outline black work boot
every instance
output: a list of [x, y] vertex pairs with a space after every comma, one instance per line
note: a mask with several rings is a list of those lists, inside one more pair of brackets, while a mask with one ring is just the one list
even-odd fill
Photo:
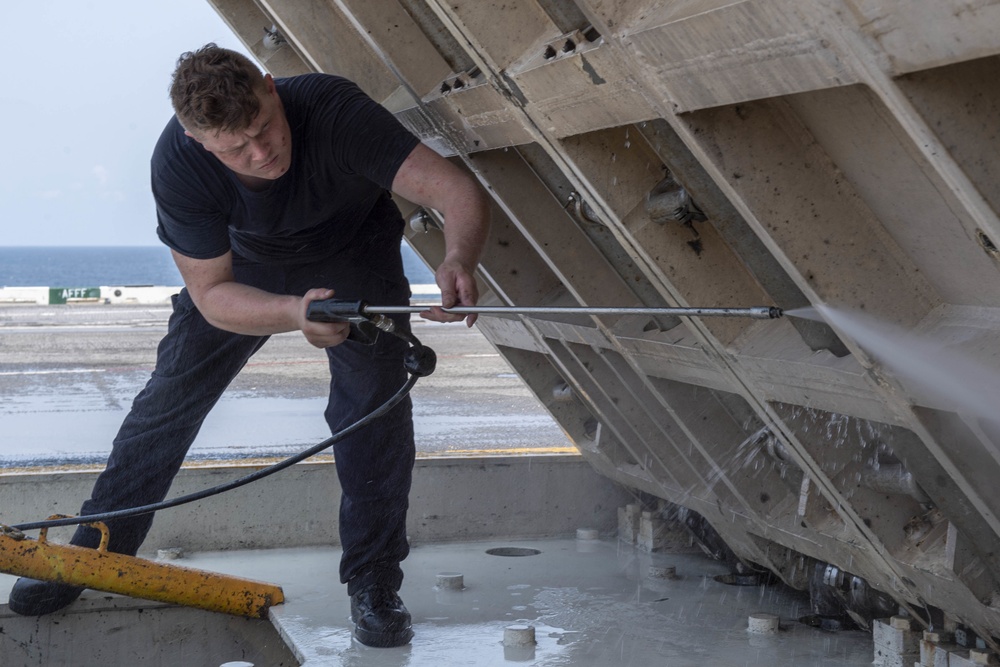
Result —
[[354, 635], [362, 644], [374, 647], [396, 647], [406, 645], [413, 636], [410, 615], [396, 591], [389, 587], [378, 584], [372, 584], [351, 596], [351, 617], [356, 625]]
[[61, 583], [50, 582], [27, 578], [19, 578], [15, 583], [10, 593], [8, 606], [11, 611], [24, 616], [39, 616], [57, 611], [67, 606], [77, 599], [85, 588]]

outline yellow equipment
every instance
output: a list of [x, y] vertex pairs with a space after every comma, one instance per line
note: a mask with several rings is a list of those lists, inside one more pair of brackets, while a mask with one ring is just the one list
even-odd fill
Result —
[[89, 588], [144, 599], [175, 604], [252, 618], [266, 618], [269, 608], [284, 601], [282, 589], [275, 585], [147, 560], [107, 551], [110, 534], [104, 523], [90, 523], [103, 534], [98, 549], [48, 543], [46, 528], [42, 528], [37, 540], [29, 539], [20, 531], [0, 523], [0, 571], [13, 575]]

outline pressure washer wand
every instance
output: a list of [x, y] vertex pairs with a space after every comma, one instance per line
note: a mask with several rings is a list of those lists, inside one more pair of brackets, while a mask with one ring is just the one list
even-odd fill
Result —
[[[758, 319], [774, 319], [782, 317], [782, 310], [775, 307], [724, 308], [676, 307], [649, 308], [645, 307], [519, 307], [515, 306], [485, 307], [463, 307], [441, 308], [445, 312], [451, 314], [502, 314], [535, 315], [549, 314], [564, 315], [628, 315], [713, 317], [744, 317]], [[389, 314], [416, 313], [428, 310], [434, 306], [366, 306], [362, 309], [364, 314]]]
[[[774, 319], [782, 317], [782, 310], [776, 307], [722, 308], [672, 307], [653, 308], [645, 307], [554, 307], [477, 306], [442, 308], [445, 313], [464, 315], [468, 314], [565, 315], [627, 315], [713, 317], [742, 317], [758, 319]], [[385, 315], [418, 313], [438, 306], [385, 306], [371, 305], [362, 300], [327, 299], [310, 302], [306, 315], [311, 321], [332, 322], [350, 322], [361, 329], [360, 333], [370, 338], [371, 330], [379, 329], [390, 332], [394, 330], [393, 322]]]

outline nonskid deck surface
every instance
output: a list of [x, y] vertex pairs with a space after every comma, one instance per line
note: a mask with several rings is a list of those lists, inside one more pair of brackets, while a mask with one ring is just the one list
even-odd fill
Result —
[[[540, 665], [668, 665], [672, 667], [743, 667], [748, 665], [836, 667], [871, 665], [873, 649], [870, 633], [857, 631], [828, 633], [796, 622], [809, 613], [808, 597], [780, 586], [735, 587], [716, 582], [713, 576], [727, 572], [722, 565], [699, 554], [650, 554], [615, 541], [555, 539], [550, 540], [473, 542], [414, 546], [404, 565], [406, 575], [401, 594], [413, 616], [415, 636], [410, 646], [397, 649], [371, 649], [352, 640], [347, 591], [337, 580], [338, 548], [309, 548], [193, 553], [177, 564], [281, 584], [287, 602], [271, 609], [271, 619], [298, 659], [306, 666], [371, 666], [504, 665], [519, 662]], [[748, 615], [761, 612], [780, 615], [781, 631], [774, 636], [747, 633]], [[517, 625], [533, 626], [536, 640], [534, 647], [504, 647], [505, 628]], [[464, 590], [444, 590], [437, 585], [439, 573], [460, 573]], [[535, 556], [496, 556], [486, 551], [506, 547], [539, 551]], [[677, 579], [651, 578], [650, 567], [675, 566]], [[89, 609], [105, 595], [87, 591], [78, 608]], [[253, 656], [217, 655], [211, 665], [239, 659], [253, 661]], [[73, 614], [40, 619], [39, 623], [72, 623]], [[1, 575], [0, 592], [4, 599], [14, 578]]]
[[[0, 407], [6, 438], [0, 456], [0, 468], [95, 465], [103, 466], [116, 433], [134, 398], [148, 379], [170, 311], [168, 306], [108, 306], [97, 304], [50, 306], [0, 304], [0, 392], [5, 398]], [[414, 334], [439, 354], [437, 371], [418, 382], [412, 393], [417, 447], [422, 456], [487, 451], [509, 452], [575, 451], [558, 425], [480, 332], [460, 324], [445, 325], [413, 318]], [[231, 460], [290, 456], [330, 436], [323, 416], [329, 392], [329, 372], [325, 355], [296, 333], [275, 335], [247, 365], [211, 412], [188, 456], [188, 460]]]

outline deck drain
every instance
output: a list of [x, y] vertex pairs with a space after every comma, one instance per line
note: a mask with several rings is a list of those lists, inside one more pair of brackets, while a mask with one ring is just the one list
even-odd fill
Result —
[[531, 548], [509, 547], [498, 547], [485, 550], [487, 554], [496, 556], [515, 557], [531, 556], [541, 554], [540, 550]]

